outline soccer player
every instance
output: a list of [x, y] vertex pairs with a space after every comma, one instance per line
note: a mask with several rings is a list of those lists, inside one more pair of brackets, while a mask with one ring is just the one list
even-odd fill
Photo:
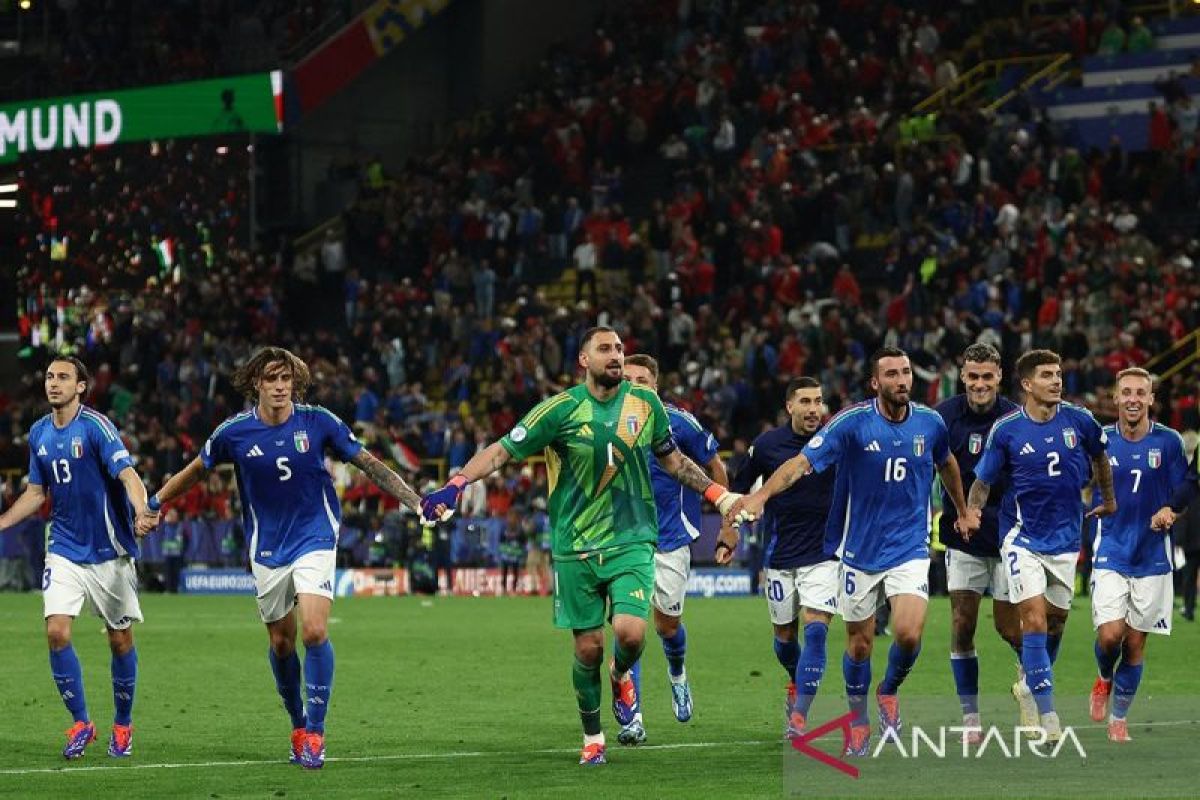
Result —
[[991, 487], [1006, 473], [1010, 481], [1000, 515], [1001, 551], [1008, 573], [1010, 601], [1018, 605], [1022, 631], [1021, 659], [1025, 677], [1014, 686], [1014, 694], [1022, 704], [1022, 725], [1030, 723], [1027, 697], [1031, 693], [1040, 726], [1051, 741], [1061, 739], [1061, 726], [1054, 708], [1052, 666], [1058, 652], [1073, 593], [1076, 560], [1080, 549], [1083, 514], [1081, 492], [1093, 473], [1102, 493], [1103, 504], [1086, 513], [1088, 517], [1108, 516], [1116, 511], [1111, 469], [1105, 453], [1106, 435], [1089, 411], [1061, 400], [1062, 384], [1061, 359], [1049, 350], [1031, 350], [1020, 357], [1015, 367], [1026, 398], [1024, 406], [999, 419], [990, 430], [967, 501], [976, 512], [986, 506]]
[[[701, 499], [699, 494], [676, 481], [655, 459], [649, 463], [658, 521], [658, 541], [654, 559], [655, 575], [652, 605], [655, 628], [661, 640], [667, 663], [674, 715], [679, 722], [687, 722], [692, 716], [693, 702], [685, 668], [686, 632], [682, 617], [691, 563], [690, 543], [700, 536]], [[671, 405], [664, 405], [674, 438], [681, 451], [697, 464], [703, 465], [716, 483], [728, 487], [729, 480], [714, 437], [690, 413]], [[654, 358], [643, 353], [625, 357], [624, 374], [627, 381], [658, 393], [659, 366]], [[635, 745], [646, 738], [640, 710], [633, 722], [618, 733], [618, 741]], [[634, 683], [640, 697], [640, 658], [633, 668]]]
[[1111, 465], [1118, 512], [1107, 520], [1097, 520], [1093, 545], [1092, 616], [1097, 633], [1095, 652], [1099, 673], [1090, 695], [1090, 717], [1096, 722], [1104, 721], [1111, 694], [1112, 706], [1107, 737], [1113, 742], [1129, 742], [1126, 716], [1141, 678], [1148, 633], [1170, 635], [1173, 605], [1171, 525], [1197, 493], [1195, 474], [1188, 467], [1182, 439], [1176, 431], [1151, 421], [1149, 414], [1155, 400], [1152, 376], [1142, 368], [1127, 368], [1118, 374], [1114, 394], [1119, 410], [1119, 423], [1104, 427], [1108, 440], [1108, 461]]
[[937, 412], [909, 400], [913, 373], [907, 355], [899, 348], [883, 347], [870, 358], [870, 381], [877, 398], [845, 408], [806, 444], [799, 455], [783, 463], [760, 489], [731, 505], [728, 519], [757, 518], [767, 501], [812, 471], [819, 473], [837, 465], [834, 498], [826, 528], [825, 552], [841, 559], [839, 611], [847, 623], [848, 641], [842, 664], [850, 707], [854, 715], [846, 755], [868, 755], [870, 731], [867, 703], [876, 611], [886, 600], [891, 602], [894, 640], [889, 652], [887, 672], [876, 693], [882, 735], [899, 734], [901, 724], [897, 692], [918, 658], [928, 601], [930, 496], [935, 468], [959, 512], [958, 527], [966, 534], [978, 527], [979, 515], [966, 507], [958, 465], [949, 448], [946, 426]]
[[82, 404], [90, 383], [89, 372], [78, 358], [61, 356], [50, 361], [45, 373], [45, 391], [51, 412], [34, 423], [29, 432], [30, 462], [27, 488], [0, 517], [0, 530], [10, 527], [41, 509], [48, 493], [53, 507], [42, 586], [51, 672], [63, 701], [74, 720], [62, 755], [69, 760], [83, 756], [87, 745], [96, 739], [96, 727], [88, 715], [80, 663], [71, 643], [73, 621], [86, 602], [104, 621], [110, 648], [115, 715], [108, 747], [109, 756], [126, 757], [132, 753], [132, 715], [138, 662], [131, 624], [142, 621], [134, 559], [140, 555], [135, 536], [134, 513], [146, 510], [147, 493], [115, 426], [104, 415]]
[[[939, 524], [940, 541], [947, 547], [945, 555], [952, 616], [951, 665], [969, 743], [976, 744], [983, 739], [978, 707], [979, 666], [974, 640], [981, 600], [984, 592], [991, 591], [995, 629], [1013, 648], [1019, 659], [1021, 635], [1017, 608], [1009, 602], [1006, 570], [999, 556], [999, 510], [1003, 488], [989, 494], [989, 501], [983, 509], [980, 527], [969, 539], [962, 536], [955, 527], [957, 516], [951, 497], [943, 490], [943, 510]], [[939, 404], [936, 409], [947, 426], [951, 449], [959, 465], [964, 485], [970, 485], [988, 433], [996, 420], [1017, 409], [1016, 404], [999, 395], [1001, 377], [1000, 353], [990, 345], [977, 342], [964, 351], [961, 375], [966, 391]]]
[[[268, 656], [278, 691], [292, 722], [291, 760], [310, 770], [323, 767], [325, 752], [325, 723], [334, 676], [334, 652], [326, 631], [332, 603], [336, 545], [340, 528], [340, 505], [324, 460], [326, 451], [362, 470], [377, 486], [413, 510], [419, 510], [420, 497], [398, 475], [364, 449], [344, 422], [323, 407], [300, 403], [312, 381], [305, 362], [281, 347], [265, 347], [256, 352], [233, 376], [234, 386], [255, 404], [252, 408], [229, 418], [216, 428], [198, 457], [165, 484], [149, 501], [150, 515], [138, 528], [152, 527], [162, 506], [182, 495], [218, 464], [233, 463], [242, 506], [260, 616], [268, 631], [270, 646]], [[306, 649], [303, 675], [308, 707], [301, 695], [301, 664], [296, 652], [297, 606], [301, 617], [300, 634]]]
[[[803, 734], [809, 710], [825, 672], [827, 630], [838, 607], [839, 584], [839, 562], [824, 551], [824, 532], [832, 500], [835, 470], [829, 469], [804, 479], [766, 502], [762, 526], [768, 539], [765, 556], [768, 608], [774, 631], [774, 651], [788, 678], [785, 708], [788, 735]], [[825, 406], [819, 382], [809, 377], [792, 378], [785, 391], [785, 406], [790, 422], [762, 433], [754, 440], [746, 466], [735, 475], [733, 487], [736, 492], [747, 492], [760, 477], [771, 476], [781, 465], [798, 456], [821, 427]], [[803, 615], [803, 648], [799, 640], [799, 616]]]
[[524, 459], [544, 449], [550, 476], [549, 512], [553, 529], [554, 617], [556, 626], [574, 631], [573, 681], [585, 737], [579, 764], [593, 765], [606, 763], [605, 739], [599, 722], [605, 614], [609, 613], [616, 641], [609, 669], [615, 717], [621, 726], [629, 725], [640, 708], [630, 671], [641, 655], [654, 585], [654, 553], [659, 533], [648, 459], [651, 453], [677, 482], [702, 494], [724, 514], [738, 497], [710, 479], [696, 463], [681, 453], [671, 431], [669, 416], [655, 392], [623, 380], [624, 354], [621, 339], [610, 327], [590, 328], [582, 337], [577, 363], [585, 372], [584, 382], [539, 403], [509, 433], [474, 456], [447, 485], [422, 499], [423, 515], [428, 522], [450, 517], [465, 485], [489, 475], [513, 459]]

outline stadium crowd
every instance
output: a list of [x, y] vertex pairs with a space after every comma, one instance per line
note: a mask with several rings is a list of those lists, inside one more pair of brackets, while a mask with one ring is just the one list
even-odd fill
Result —
[[[1153, 152], [1081, 151], [1020, 99], [998, 115], [944, 108], [915, 142], [907, 115], [913, 105], [1021, 33], [1003, 24], [969, 36], [993, 4], [842, 2], [689, 3], [636, 0], [608, 18], [580, 46], [554, 48], [528, 90], [504, 107], [462, 122], [441, 150], [400, 164], [350, 164], [360, 197], [313, 249], [249, 247], [245, 142], [181, 141], [29, 157], [20, 166], [29, 212], [21, 215], [20, 326], [29, 369], [22, 387], [0, 396], [0, 469], [24, 470], [23, 432], [45, 411], [38, 370], [50, 349], [75, 351], [95, 368], [92, 403], [120, 425], [151, 487], [182, 467], [216, 424], [242, 406], [228, 379], [234, 365], [259, 343], [283, 343], [309, 363], [316, 378], [311, 398], [352, 422], [373, 447], [412, 473], [428, 458], [451, 471], [507, 429], [536, 401], [572, 383], [580, 334], [598, 320], [616, 327], [630, 351], [654, 353], [664, 364], [664, 398], [694, 412], [740, 460], [753, 436], [780, 416], [784, 384], [795, 374], [818, 376], [832, 409], [865, 396], [862, 362], [881, 343], [905, 347], [917, 368], [916, 398], [932, 403], [958, 392], [956, 357], [973, 340], [994, 343], [1007, 363], [1031, 347], [1051, 347], [1064, 355], [1065, 395], [1112, 419], [1108, 391], [1118, 370], [1145, 361], [1200, 325], [1199, 244], [1168, 225], [1170, 214], [1196, 205], [1198, 144], [1178, 123], [1167, 146]], [[515, 524], [530, 550], [544, 549], [544, 523], [531, 506], [545, 472], [529, 468], [500, 475], [466, 501], [471, 526], [426, 537], [367, 485], [339, 476], [349, 531], [346, 563], [390, 563], [429, 550], [438, 566], [494, 560]], [[218, 478], [174, 511], [182, 522], [207, 519], [231, 523], [209, 537], [219, 560], [237, 561], [236, 503], [226, 478]], [[1195, 369], [1160, 387], [1158, 418], [1181, 431], [1200, 428]], [[1096, 49], [1108, 26], [1091, 17], [1084, 51]], [[574, 303], [558, 291], [565, 269], [573, 270]]]

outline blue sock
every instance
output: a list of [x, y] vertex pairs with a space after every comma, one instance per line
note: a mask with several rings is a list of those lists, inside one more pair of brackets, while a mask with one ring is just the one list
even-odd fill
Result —
[[88, 722], [89, 718], [87, 711], [80, 663], [72, 646], [68, 644], [65, 648], [56, 651], [51, 649], [49, 655], [51, 672], [64, 703], [76, 722]]
[[268, 652], [270, 665], [275, 678], [277, 690], [283, 701], [284, 707], [290, 718], [293, 729], [306, 727], [305, 708], [301, 685], [302, 681], [300, 659], [295, 651], [287, 659], [282, 659], [269, 647]]
[[796, 669], [800, 659], [801, 652], [799, 643], [795, 640], [784, 642], [775, 637], [774, 642], [774, 648], [778, 661], [788, 676], [789, 682], [794, 680]]
[[305, 684], [308, 700], [307, 731], [311, 733], [323, 733], [325, 720], [330, 698], [334, 673], [334, 651], [328, 639], [320, 644], [306, 648], [304, 671]]
[[853, 725], [860, 725], [869, 724], [869, 715], [867, 707], [867, 696], [871, 680], [871, 664], [869, 658], [859, 661], [854, 660], [848, 653], [843, 653], [843, 670], [849, 707], [850, 711], [855, 714]]
[[639, 707], [640, 705], [641, 690], [640, 681], [641, 663], [640, 658], [631, 666], [629, 673], [635, 687], [636, 694], [639, 699]]
[[977, 652], [973, 650], [967, 653], [951, 653], [950, 662], [958, 696], [963, 714], [978, 714], [978, 688], [979, 666]]
[[1062, 639], [1062, 634], [1047, 634], [1047, 652], [1052, 666], [1056, 662]]
[[1130, 705], [1139, 686], [1143, 671], [1143, 664], [1129, 665], [1122, 661], [1115, 671], [1113, 689], [1112, 718], [1117, 719], [1125, 719]]
[[1047, 633], [1023, 633], [1022, 664], [1025, 674], [1025, 680], [1033, 695], [1040, 715], [1054, 711], [1052, 666], [1047, 649]]
[[668, 665], [670, 677], [680, 677], [684, 672], [684, 666], [686, 650], [686, 630], [684, 625], [680, 623], [674, 635], [669, 637], [662, 637], [662, 646]]
[[1108, 681], [1113, 680], [1114, 670], [1116, 663], [1120, 656], [1121, 651], [1119, 647], [1115, 648], [1110, 652], [1104, 651], [1097, 640], [1094, 646], [1094, 651], [1100, 677]]
[[113, 654], [111, 661], [111, 669], [115, 711], [114, 722], [118, 725], [127, 726], [131, 724], [131, 717], [136, 685], [138, 659], [136, 649], [132, 647], [128, 652], [120, 656]]
[[806, 624], [804, 628], [804, 645], [795, 674], [795, 682], [797, 686], [797, 698], [795, 710], [807, 717], [812, 703], [822, 680], [826, 665], [826, 643], [828, 626], [825, 622], [814, 621]]
[[916, 661], [921, 649], [919, 644], [911, 651], [893, 642], [889, 649], [888, 658], [888, 666], [883, 680], [879, 686], [879, 694], [894, 695], [908, 675]]

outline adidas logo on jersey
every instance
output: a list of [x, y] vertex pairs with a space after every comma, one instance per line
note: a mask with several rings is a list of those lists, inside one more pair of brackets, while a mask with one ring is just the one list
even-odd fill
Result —
[[881, 452], [881, 446], [877, 440], [872, 440], [871, 443], [864, 447], [864, 451], [871, 452]]
[[263, 456], [264, 454], [260, 447], [257, 445], [255, 445], [247, 452], [246, 457], [248, 458], [252, 457]]
[[1169, 626], [1165, 618], [1160, 618], [1153, 628], [1163, 630], [1168, 630]]
[[1025, 443], [1020, 451], [1020, 455], [1027, 455], [1035, 453], [1035, 450], [1030, 443]]
[[327, 580], [321, 583], [319, 587], [321, 590], [328, 591], [332, 592], [332, 586], [331, 582]]
[[47, 456], [48, 454], [44, 445], [43, 445], [38, 448], [37, 455], [42, 456]]

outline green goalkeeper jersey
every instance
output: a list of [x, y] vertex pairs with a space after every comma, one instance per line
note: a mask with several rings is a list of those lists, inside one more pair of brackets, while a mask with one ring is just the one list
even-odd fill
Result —
[[567, 557], [621, 545], [658, 542], [658, 526], [648, 458], [671, 452], [675, 446], [665, 408], [654, 391], [623, 381], [613, 398], [603, 403], [594, 398], [583, 383], [538, 404], [500, 442], [512, 457], [522, 460], [544, 449], [550, 486], [549, 505], [554, 557]]

